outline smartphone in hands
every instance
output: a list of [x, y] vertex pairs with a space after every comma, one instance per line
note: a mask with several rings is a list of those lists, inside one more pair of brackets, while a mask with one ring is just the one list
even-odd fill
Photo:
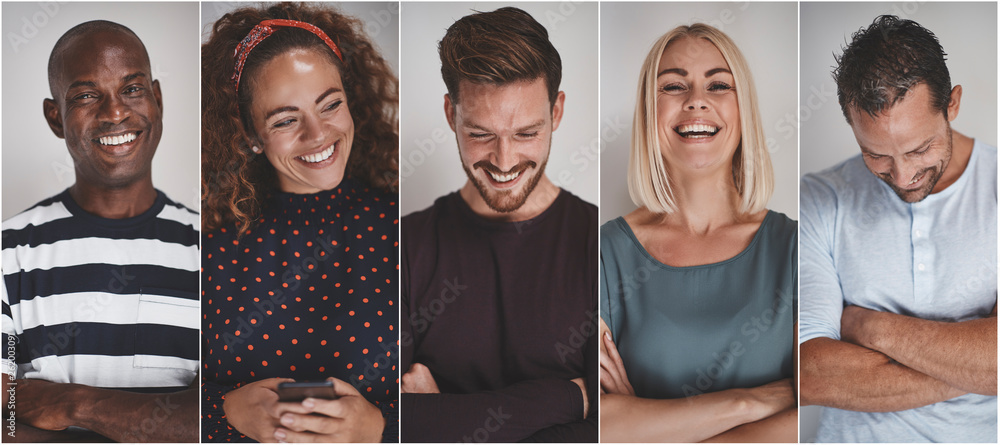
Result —
[[329, 400], [333, 400], [340, 397], [335, 393], [333, 381], [320, 381], [318, 382], [287, 382], [279, 383], [277, 390], [280, 402], [299, 402], [309, 397]]

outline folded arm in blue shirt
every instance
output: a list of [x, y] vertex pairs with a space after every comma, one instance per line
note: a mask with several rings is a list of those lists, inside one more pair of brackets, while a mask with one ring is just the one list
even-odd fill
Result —
[[962, 391], [985, 395], [997, 395], [997, 322], [995, 305], [990, 317], [955, 323], [934, 321], [866, 309], [856, 306], [847, 306], [842, 317], [842, 336], [846, 341], [881, 352], [903, 365], [942, 381]]
[[822, 405], [849, 410], [869, 412], [889, 412], [915, 408], [954, 398], [969, 392], [988, 395], [996, 395], [997, 328], [996, 307], [988, 317], [953, 323], [932, 321], [896, 314], [848, 306], [842, 315], [841, 340], [819, 337], [802, 343], [800, 352], [803, 358], [801, 391], [802, 405]]

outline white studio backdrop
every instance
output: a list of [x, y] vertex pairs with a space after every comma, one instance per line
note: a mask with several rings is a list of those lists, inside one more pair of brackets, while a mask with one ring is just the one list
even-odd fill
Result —
[[[835, 3], [802, 2], [801, 7], [801, 72], [799, 117], [801, 121], [801, 174], [824, 170], [860, 153], [851, 129], [844, 118], [836, 96], [836, 87], [831, 74], [835, 65], [834, 54], [840, 55], [855, 31], [868, 27], [878, 15], [891, 14], [918, 22], [937, 36], [945, 52], [953, 85], [963, 85], [963, 93], [959, 115], [951, 124], [954, 129], [993, 145], [997, 143], [997, 8], [996, 2], [974, 3], [926, 3], [922, 2], [876, 3], [863, 2]], [[815, 405], [800, 408], [800, 441], [809, 443], [815, 440], [821, 408]]]
[[440, 73], [441, 66], [437, 48], [448, 27], [457, 20], [476, 11], [491, 11], [506, 6], [516, 6], [526, 11], [548, 30], [550, 40], [560, 55], [562, 62], [562, 80], [559, 88], [566, 94], [564, 113], [560, 126], [554, 133], [546, 173], [553, 182], [594, 205], [598, 204], [598, 61], [597, 46], [598, 6], [596, 2], [471, 3], [459, 2], [437, 3], [403, 2], [402, 10], [401, 93], [401, 131], [400, 144], [401, 216], [429, 207], [435, 199], [459, 189], [466, 182], [466, 175], [462, 169], [454, 134], [448, 126], [444, 112], [444, 97], [447, 91]]
[[47, 79], [47, 62], [51, 51], [58, 38], [75, 25], [91, 20], [104, 19], [127, 26], [137, 34], [147, 48], [153, 77], [159, 80], [163, 99], [163, 132], [153, 163], [153, 183], [172, 199], [196, 210], [200, 209], [200, 134], [199, 130], [200, 114], [200, 54], [198, 36], [198, 2], [146, 3], [72, 3], [64, 2], [24, 3], [4, 2], [2, 6], [2, 29], [4, 37], [2, 52], [2, 158], [2, 218], [7, 219], [44, 199], [57, 194], [75, 182], [74, 166], [64, 142], [51, 132], [43, 116], [42, 101], [51, 96]]
[[620, 3], [606, 2], [601, 4], [601, 135], [604, 149], [601, 154], [601, 198], [600, 219], [602, 223], [626, 214], [636, 208], [628, 195], [627, 176], [633, 119], [640, 68], [649, 50], [658, 38], [677, 26], [702, 22], [722, 30], [737, 44], [747, 60], [756, 85], [759, 109], [775, 175], [775, 191], [767, 207], [798, 220], [797, 181], [798, 128], [795, 122], [797, 66], [797, 4], [793, 2], [747, 2], [735, 3], [713, 2]]

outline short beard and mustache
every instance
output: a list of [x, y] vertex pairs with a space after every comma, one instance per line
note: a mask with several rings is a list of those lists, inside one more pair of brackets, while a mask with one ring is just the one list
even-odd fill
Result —
[[[891, 175], [876, 173], [876, 176], [883, 180], [897, 195], [903, 201], [909, 203], [915, 203], [923, 200], [930, 195], [937, 183], [943, 175], [944, 170], [950, 162], [953, 146], [952, 130], [949, 125], [948, 132], [948, 154], [939, 165], [926, 168], [915, 174], [914, 178], [918, 178], [924, 175], [930, 175], [925, 184], [921, 189], [908, 191], [898, 187], [894, 184]], [[916, 199], [908, 199], [906, 195], [916, 194]]]
[[[920, 171], [914, 177], [916, 178], [925, 175], [931, 175], [923, 187], [917, 190], [908, 190], [902, 189], [896, 186], [888, 175], [879, 175], [882, 180], [894, 191], [901, 200], [908, 203], [914, 203], [919, 202], [926, 198], [931, 192], [940, 178], [942, 173], [938, 166], [933, 166]], [[906, 197], [915, 194], [916, 199]]]
[[504, 190], [498, 191], [486, 184], [474, 175], [473, 170], [478, 169], [499, 174], [507, 174], [519, 171], [521, 175], [528, 174], [528, 170], [534, 168], [538, 165], [533, 161], [524, 161], [511, 168], [507, 173], [501, 170], [490, 162], [485, 160], [476, 162], [471, 169], [462, 161], [462, 166], [470, 181], [474, 185], [485, 202], [492, 210], [501, 213], [511, 213], [522, 207], [544, 174], [548, 156], [548, 152], [540, 166], [521, 188], [522, 192], [515, 195], [513, 190]]

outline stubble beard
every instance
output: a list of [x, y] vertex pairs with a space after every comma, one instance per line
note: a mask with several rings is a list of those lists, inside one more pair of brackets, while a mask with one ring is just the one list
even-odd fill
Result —
[[931, 193], [942, 176], [950, 161], [952, 155], [953, 143], [952, 131], [949, 125], [948, 132], [948, 154], [939, 165], [929, 167], [921, 171], [917, 176], [922, 175], [931, 175], [923, 188], [914, 191], [910, 191], [902, 189], [894, 185], [892, 178], [877, 174], [897, 195], [903, 201], [909, 203], [917, 203], [927, 198]]

